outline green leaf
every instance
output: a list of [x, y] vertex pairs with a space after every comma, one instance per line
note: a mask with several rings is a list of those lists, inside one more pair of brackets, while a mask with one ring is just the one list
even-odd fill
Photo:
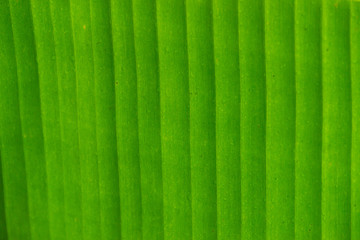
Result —
[[60, 0], [2, 0], [0, 7], [0, 239], [18, 240], [179, 239], [229, 240], [242, 239], [328, 239], [333, 240], [360, 239], [360, 104], [360, 4], [358, 0], [172, 0]]

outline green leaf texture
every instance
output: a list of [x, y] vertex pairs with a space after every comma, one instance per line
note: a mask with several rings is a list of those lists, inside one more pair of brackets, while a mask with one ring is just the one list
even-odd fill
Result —
[[188, 240], [249, 240], [255, 239], [280, 240], [360, 240], [360, 2], [356, 0], [74, 0], [0, 0], [0, 240]]

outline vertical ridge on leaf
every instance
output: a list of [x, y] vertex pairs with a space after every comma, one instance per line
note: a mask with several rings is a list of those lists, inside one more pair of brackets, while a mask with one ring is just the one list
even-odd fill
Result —
[[31, 235], [30, 228], [29, 210], [26, 175], [21, 123], [20, 115], [17, 71], [17, 67], [14, 44], [12, 25], [9, 5], [9, 1], [0, 1], [0, 36], [0, 65], [2, 66], [0, 69], [0, 115], [1, 155], [1, 173], [3, 182], [4, 198], [4, 203], [6, 222], [7, 237], [10, 239], [19, 239], [30, 240]]
[[64, 206], [64, 187], [62, 157], [62, 147], [60, 130], [58, 87], [56, 63], [54, 39], [51, 19], [51, 15], [49, 2], [44, 2], [37, 0], [31, 0], [31, 6], [34, 28], [35, 42], [35, 46], [37, 57], [41, 106], [41, 112], [44, 142], [44, 147], [46, 162], [48, 199], [49, 223], [50, 239], [65, 239], [66, 236], [65, 231]]
[[240, 91], [241, 98], [240, 115], [240, 129], [241, 137], [240, 141], [241, 163], [241, 198], [242, 224], [241, 235], [243, 239], [266, 239], [266, 88], [265, 65], [264, 32], [264, 1], [260, 0], [252, 1], [240, 0], [238, 4], [239, 37]]
[[118, 160], [119, 167], [120, 195], [121, 227], [121, 237], [124, 239], [141, 239], [142, 235], [142, 217], [141, 194], [141, 183], [140, 174], [139, 151], [138, 118], [136, 60], [134, 42], [133, 17], [132, 14], [132, 4], [131, 0], [118, 1], [114, 0], [111, 2], [112, 14], [112, 28], [114, 59], [115, 82], [116, 104], [116, 124]]
[[44, 142], [41, 113], [40, 100], [38, 67], [36, 57], [35, 41], [34, 37], [33, 20], [31, 14], [30, 0], [18, 2], [19, 1], [10, 0], [10, 9], [17, 67], [21, 128], [22, 128], [25, 163], [28, 197], [31, 237], [34, 239], [50, 239], [49, 230], [48, 195], [47, 186], [46, 161], [44, 153]]
[[70, 1], [70, 8], [74, 43], [76, 79], [76, 90], [78, 125], [79, 147], [79, 153], [81, 174], [82, 214], [82, 234], [84, 239], [101, 239], [100, 201], [99, 190], [99, 180], [98, 163], [97, 140], [96, 117], [95, 83], [94, 74], [93, 46], [92, 43], [92, 32], [90, 8], [90, 2], [85, 0], [79, 1]]
[[94, 64], [95, 98], [96, 112], [97, 146], [98, 167], [99, 175], [99, 190], [100, 200], [101, 234], [102, 239], [120, 239], [120, 209], [118, 164], [116, 139], [115, 88], [112, 40], [111, 17], [110, 0], [101, 1], [91, 0], [90, 2], [93, 58]]
[[352, 144], [351, 171], [350, 176], [351, 174], [351, 239], [360, 239], [360, 191], [359, 187], [360, 181], [360, 110], [360, 2], [353, 0], [351, 3], [351, 36], [350, 40], [351, 54], [351, 67], [352, 111]]
[[165, 239], [192, 239], [191, 184], [190, 136], [189, 113], [189, 93], [188, 70], [186, 14], [186, 8], [184, 0], [169, 1], [165, 0], [159, 0], [156, 5], [157, 9], [157, 19], [159, 59], [160, 93], [161, 123], [162, 168], [163, 177], [164, 213], [164, 233]]
[[69, 0], [62, 1], [50, 0], [50, 7], [53, 27], [56, 61], [57, 76], [58, 82], [59, 114], [59, 118], [61, 131], [62, 158], [64, 189], [64, 198], [65, 230], [66, 239], [73, 240], [82, 240], [82, 212], [81, 175], [79, 154], [78, 121], [77, 112], [76, 81], [74, 52], [73, 35], [71, 21], [70, 4]]
[[160, 117], [160, 104], [159, 69], [157, 31], [156, 4], [156, 0], [133, 0], [133, 6], [134, 36], [136, 60], [137, 79], [138, 117], [139, 151], [141, 177], [142, 223], [142, 235], [143, 239], [149, 239], [160, 240], [164, 238], [163, 209], [163, 185], [162, 181], [161, 140]]
[[351, 81], [350, 58], [350, 12], [348, 0], [337, 0], [327, 1], [322, 1], [323, 5], [322, 12], [322, 55], [323, 115], [322, 152], [322, 239], [350, 239], [351, 231], [351, 179], [350, 175], [351, 159]]
[[240, 87], [239, 64], [238, 20], [238, 6], [236, 0], [227, 1], [213, 0], [213, 30], [215, 75], [216, 97], [216, 170], [217, 192], [217, 236], [219, 240], [226, 239], [238, 239], [241, 235], [241, 188], [240, 141]]
[[322, 134], [322, 72], [321, 59], [322, 55], [321, 50], [321, 0], [297, 0], [295, 3], [295, 51], [296, 73], [296, 128], [295, 173], [295, 239], [321, 239], [321, 166]]
[[266, 70], [266, 89], [267, 99], [266, 108], [267, 110], [266, 117], [266, 221], [267, 239], [294, 239], [294, 214], [295, 180], [294, 176], [295, 130], [295, 79], [294, 34], [294, 1], [280, 0], [265, 0], [265, 28]]
[[192, 235], [193, 239], [217, 239], [217, 234], [216, 180], [216, 117], [215, 80], [213, 34], [212, 19], [212, 0], [191, 1], [186, 1], [187, 34], [189, 72], [190, 112], [190, 143], [191, 165], [192, 221]]

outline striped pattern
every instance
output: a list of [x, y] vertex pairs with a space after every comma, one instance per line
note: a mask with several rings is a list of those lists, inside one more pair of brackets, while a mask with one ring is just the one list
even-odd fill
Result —
[[232, 240], [238, 239], [299, 240], [316, 239], [333, 240], [360, 239], [360, 2], [347, 0], [172, 0], [47, 0], [0, 0], [0, 140], [1, 144], [0, 193], [0, 239], [19, 240], [177, 239]]

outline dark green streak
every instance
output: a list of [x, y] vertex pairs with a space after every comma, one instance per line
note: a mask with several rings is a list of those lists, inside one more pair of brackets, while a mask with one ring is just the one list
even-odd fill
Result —
[[322, 27], [323, 85], [323, 116], [322, 171], [322, 239], [343, 240], [350, 239], [351, 231], [351, 204], [350, 200], [351, 182], [350, 172], [351, 160], [351, 83], [350, 60], [350, 34], [349, 27], [350, 19], [349, 0], [323, 0]]
[[103, 1], [93, 0], [90, 3], [91, 12], [92, 40], [94, 63], [95, 95], [96, 107], [97, 150], [99, 174], [99, 181], [101, 220], [101, 231], [103, 240], [112, 239], [120, 239], [120, 208], [117, 151], [116, 140], [115, 103], [114, 69], [113, 62], [113, 57], [110, 1], [108, 0]]
[[156, 1], [152, 0], [133, 0], [133, 5], [134, 33], [136, 56], [137, 78], [139, 141], [139, 145], [141, 177], [142, 205], [142, 227], [143, 239], [149, 239], [160, 240], [164, 238], [163, 217], [163, 199], [161, 149], [160, 112], [159, 72], [158, 67], [156, 16]]
[[286, 0], [265, 0], [265, 18], [266, 80], [267, 96], [266, 149], [266, 227], [268, 240], [287, 239], [294, 239], [294, 184], [295, 180], [294, 176], [295, 130], [295, 77], [294, 34], [294, 2]]
[[55, 0], [51, 0], [50, 5], [53, 27], [57, 69], [59, 104], [59, 112], [61, 132], [62, 157], [64, 186], [65, 218], [66, 231], [63, 234], [70, 240], [82, 240], [82, 219], [81, 196], [81, 180], [78, 135], [77, 104], [76, 95], [76, 82], [74, 56], [73, 38], [70, 11], [70, 6], [68, 0], [59, 1]]
[[30, 230], [26, 176], [20, 115], [17, 75], [17, 69], [9, 5], [8, 1], [1, 1], [0, 4], [0, 88], [0, 111], [1, 159], [1, 171], [4, 189], [4, 203], [6, 220], [7, 236], [9, 240], [30, 240]]
[[[0, 142], [0, 238], [4, 240], [8, 239], [7, 236], [6, 218], [5, 211], [4, 192], [3, 178], [2, 167], [1, 147], [1, 140]], [[1, 106], [0, 104], [0, 109], [2, 109]]]
[[31, 235], [32, 239], [49, 239], [49, 221], [47, 188], [46, 165], [44, 153], [44, 144], [40, 104], [39, 82], [38, 75], [38, 67], [36, 59], [35, 43], [30, 5], [30, 0], [19, 1], [11, 0], [10, 5], [11, 18], [13, 30], [15, 51], [16, 57], [19, 95], [20, 115], [23, 138], [27, 184]]
[[251, 1], [245, 0], [240, 0], [238, 8], [240, 62], [240, 76], [241, 114], [240, 130], [241, 136], [241, 191], [242, 227], [241, 235], [243, 239], [265, 239], [266, 235], [266, 213], [265, 209], [266, 205], [266, 145], [265, 141], [266, 137], [266, 90], [265, 67], [264, 30], [264, 0]]
[[321, 175], [322, 123], [322, 87], [321, 78], [322, 74], [321, 69], [321, 0], [297, 0], [295, 3], [295, 41], [296, 75], [296, 136], [295, 169], [295, 233], [296, 239], [321, 239]]
[[164, 231], [165, 239], [174, 239], [184, 240], [192, 238], [191, 184], [190, 139], [189, 112], [189, 91], [186, 20], [186, 13], [185, 0], [177, 0], [173, 1], [163, 0], [157, 2], [157, 22], [158, 26], [160, 86], [161, 112], [161, 130], [162, 152], [163, 185], [164, 203]]
[[193, 239], [200, 239], [209, 240], [217, 238], [217, 219], [216, 196], [216, 125], [215, 120], [216, 116], [215, 111], [215, 77], [213, 47], [212, 12], [212, 0], [206, 0], [194, 1], [190, 0], [187, 3], [187, 24], [189, 71], [190, 111], [190, 137], [192, 200], [192, 219]]
[[114, 57], [115, 79], [116, 103], [116, 126], [119, 168], [120, 194], [121, 226], [121, 235], [122, 239], [142, 239], [142, 216], [139, 153], [138, 123], [137, 104], [137, 83], [133, 25], [131, 0], [123, 0], [121, 1], [113, 0], [111, 5], [112, 11], [112, 26]]
[[241, 233], [241, 178], [240, 155], [240, 87], [239, 64], [238, 20], [238, 6], [236, 0], [227, 1], [215, 0], [213, 4], [214, 52], [216, 95], [216, 160], [217, 194], [217, 236], [219, 240], [226, 239], [240, 239]]
[[101, 239], [100, 214], [99, 177], [98, 169], [97, 146], [96, 111], [95, 93], [94, 64], [93, 60], [91, 23], [90, 8], [90, 2], [86, 0], [72, 1], [70, 3], [74, 42], [77, 91], [77, 98], [79, 146], [79, 151], [81, 171], [82, 212], [83, 239]]
[[360, 2], [354, 0], [351, 4], [351, 69], [352, 73], [351, 77], [352, 97], [352, 142], [351, 177], [351, 239], [360, 239], [360, 188], [359, 190], [360, 182], [360, 113]]
[[64, 195], [62, 155], [59, 114], [58, 87], [56, 63], [53, 32], [49, 2], [38, 0], [31, 0], [32, 13], [34, 24], [35, 43], [36, 47], [38, 68], [40, 89], [41, 109], [43, 127], [44, 143], [46, 162], [48, 191], [49, 205], [49, 223], [51, 239], [65, 239], [66, 235], [64, 233], [65, 229], [64, 208]]

